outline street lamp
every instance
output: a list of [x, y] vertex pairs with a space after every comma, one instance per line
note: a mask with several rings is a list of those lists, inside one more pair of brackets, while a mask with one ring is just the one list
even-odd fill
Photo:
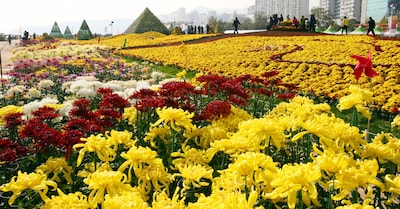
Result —
[[111, 21], [110, 25], [111, 29], [111, 35], [113, 35], [113, 25], [114, 21]]

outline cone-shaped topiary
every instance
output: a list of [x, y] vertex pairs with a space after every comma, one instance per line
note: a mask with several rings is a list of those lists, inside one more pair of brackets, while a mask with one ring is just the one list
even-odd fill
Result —
[[145, 9], [137, 19], [128, 27], [124, 33], [127, 34], [138, 33], [142, 33], [146, 32], [153, 31], [159, 32], [167, 35], [171, 33], [170, 32], [166, 26], [147, 8], [145, 8]]
[[326, 30], [323, 31], [323, 33], [333, 34], [337, 32], [333, 27], [329, 26]]
[[91, 31], [90, 30], [88, 25], [84, 19], [83, 21], [79, 31], [77, 35], [77, 39], [80, 40], [89, 40], [94, 38], [94, 37]]
[[56, 21], [53, 26], [49, 35], [50, 36], [57, 38], [62, 38], [64, 37]]
[[64, 38], [67, 39], [73, 39], [74, 37], [71, 32], [68, 26], [67, 26], [64, 32]]

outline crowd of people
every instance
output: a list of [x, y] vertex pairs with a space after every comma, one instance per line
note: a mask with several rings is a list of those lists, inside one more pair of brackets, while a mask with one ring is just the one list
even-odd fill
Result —
[[182, 25], [180, 26], [181, 30], [182, 33], [187, 34], [208, 34], [213, 33], [212, 30], [212, 28], [210, 24], [204, 25], [194, 25], [188, 24], [186, 25]]
[[304, 16], [302, 16], [299, 20], [297, 17], [293, 16], [291, 19], [289, 15], [286, 16], [286, 20], [284, 20], [283, 16], [281, 13], [279, 17], [277, 14], [273, 14], [275, 15], [270, 16], [270, 19], [267, 25], [267, 30], [273, 29], [271, 28], [275, 26], [283, 25], [283, 23], [289, 23], [295, 28], [307, 29], [312, 32], [315, 32], [315, 30], [317, 22], [314, 14], [311, 14], [309, 18], [307, 18]]
[[[271, 29], [275, 26], [283, 25], [287, 26], [288, 23], [293, 27], [297, 29], [300, 28], [306, 30], [306, 29], [310, 31], [311, 32], [316, 32], [317, 21], [315, 15], [311, 14], [309, 18], [307, 18], [304, 16], [301, 17], [299, 21], [294, 15], [291, 19], [289, 15], [286, 16], [286, 20], [284, 20], [283, 15], [277, 16], [279, 15], [275, 14], [271, 16], [270, 15], [270, 19], [267, 25], [267, 30]], [[367, 34], [368, 36], [370, 32], [374, 36], [376, 35], [374, 30], [376, 26], [375, 20], [371, 17], [369, 17], [368, 24]], [[342, 33], [348, 34], [349, 21], [346, 16], [344, 16], [341, 22], [341, 34], [344, 34]], [[236, 32], [236, 28], [235, 26], [235, 30]]]

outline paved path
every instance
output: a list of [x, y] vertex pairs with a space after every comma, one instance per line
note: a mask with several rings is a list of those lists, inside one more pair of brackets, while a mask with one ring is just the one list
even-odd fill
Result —
[[8, 72], [10, 67], [13, 63], [11, 60], [12, 53], [12, 49], [16, 48], [17, 47], [16, 44], [19, 43], [20, 40], [12, 40], [11, 46], [10, 44], [9, 46], [8, 41], [0, 41], [1, 57], [2, 68], [4, 73]]

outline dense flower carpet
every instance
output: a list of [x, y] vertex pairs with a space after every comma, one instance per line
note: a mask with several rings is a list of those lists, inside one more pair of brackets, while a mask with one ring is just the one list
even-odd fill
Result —
[[[325, 208], [351, 209], [397, 208], [399, 204], [400, 180], [398, 169], [400, 164], [400, 127], [399, 42], [366, 36], [309, 35], [305, 36], [217, 35], [166, 35], [151, 32], [143, 34], [123, 35], [86, 41], [40, 41], [14, 50], [12, 71], [1, 80], [0, 109], [0, 208], [74, 208], [78, 209], [113, 208], [183, 208], [243, 208]], [[158, 70], [155, 66], [173, 66], [180, 71], [172, 76]], [[194, 70], [196, 74], [193, 78], [187, 75]]]

